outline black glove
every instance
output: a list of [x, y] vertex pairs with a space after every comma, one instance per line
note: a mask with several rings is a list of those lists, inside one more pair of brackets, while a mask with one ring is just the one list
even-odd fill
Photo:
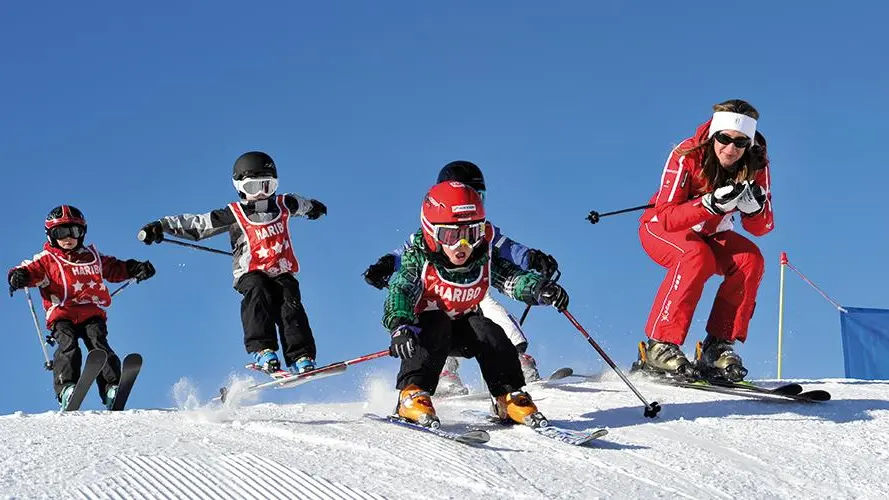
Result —
[[735, 183], [730, 181], [727, 185], [717, 188], [713, 192], [708, 193], [701, 197], [702, 205], [710, 212], [715, 215], [722, 215], [735, 210], [741, 197], [744, 193], [747, 187], [747, 183]]
[[8, 279], [10, 296], [12, 296], [16, 290], [24, 288], [27, 284], [29, 280], [29, 273], [27, 269], [23, 268], [14, 268], [8, 275]]
[[395, 265], [396, 257], [392, 254], [387, 254], [379, 258], [376, 263], [370, 265], [363, 274], [365, 281], [370, 285], [381, 290], [388, 286], [388, 280], [395, 271]]
[[306, 212], [306, 217], [311, 220], [315, 220], [319, 218], [323, 215], [327, 215], [327, 209], [325, 205], [321, 202], [312, 198], [309, 202], [313, 205], [307, 213]]
[[416, 351], [417, 341], [417, 337], [421, 330], [418, 326], [405, 324], [397, 327], [391, 332], [391, 338], [389, 350], [390, 356], [403, 359], [408, 359], [412, 357]]
[[756, 132], [754, 144], [748, 149], [746, 164], [750, 172], [756, 172], [766, 167], [769, 163], [767, 155], [767, 149], [765, 137], [760, 132]]
[[568, 293], [558, 284], [552, 281], [544, 281], [539, 287], [537, 291], [537, 302], [541, 305], [551, 305], [561, 312], [567, 308], [569, 301]]
[[132, 259], [130, 259], [125, 262], [127, 271], [131, 277], [136, 279], [137, 283], [148, 279], [155, 275], [155, 269], [149, 261], [142, 262]]
[[537, 271], [543, 276], [549, 278], [558, 270], [558, 264], [555, 258], [548, 254], [536, 249], [530, 249], [528, 252], [528, 265], [531, 270]]
[[763, 189], [758, 185], [752, 182], [747, 184], [747, 188], [739, 200], [736, 208], [741, 212], [743, 216], [752, 216], [756, 215], [762, 211], [765, 205], [767, 197]]
[[142, 227], [142, 228], [138, 234], [138, 239], [148, 245], [161, 242], [164, 238], [163, 227], [160, 221], [154, 221]]

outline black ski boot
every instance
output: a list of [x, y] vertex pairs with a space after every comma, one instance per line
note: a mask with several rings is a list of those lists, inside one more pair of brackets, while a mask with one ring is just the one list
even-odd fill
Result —
[[633, 366], [632, 371], [641, 371], [683, 381], [694, 381], [700, 378], [700, 374], [692, 363], [688, 359], [677, 344], [649, 339], [648, 343], [639, 342], [639, 359]]
[[749, 371], [744, 367], [741, 357], [733, 350], [734, 342], [718, 339], [708, 334], [703, 343], [699, 343], [697, 350], [697, 361], [698, 369], [705, 378], [735, 382], [742, 381]]

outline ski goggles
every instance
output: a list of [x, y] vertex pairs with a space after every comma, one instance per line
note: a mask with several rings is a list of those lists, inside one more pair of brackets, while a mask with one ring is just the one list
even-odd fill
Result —
[[65, 224], [52, 228], [50, 231], [50, 236], [55, 240], [70, 238], [79, 239], [85, 235], [85, 229], [83, 226], [72, 224]]
[[455, 249], [461, 246], [475, 247], [484, 239], [485, 229], [485, 222], [477, 222], [477, 223], [454, 225], [434, 225], [435, 237], [436, 241], [443, 246], [451, 249]]
[[720, 143], [724, 145], [733, 144], [738, 148], [741, 149], [747, 148], [751, 143], [751, 139], [748, 137], [740, 137], [734, 138], [728, 135], [721, 132], [714, 133], [714, 138]]
[[253, 197], [262, 195], [267, 197], [276, 192], [278, 185], [278, 180], [273, 177], [266, 177], [252, 178], [248, 177], [240, 180], [233, 180], [234, 185], [238, 191], [243, 192], [245, 195]]

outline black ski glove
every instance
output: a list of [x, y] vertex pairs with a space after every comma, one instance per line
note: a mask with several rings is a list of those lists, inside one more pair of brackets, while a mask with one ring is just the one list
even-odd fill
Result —
[[148, 245], [161, 242], [164, 238], [163, 227], [160, 221], [154, 221], [142, 227], [142, 228], [138, 234], [138, 239]]
[[142, 262], [132, 259], [130, 259], [125, 262], [127, 271], [131, 277], [136, 279], [137, 283], [148, 279], [155, 275], [155, 269], [149, 261]]
[[23, 268], [14, 268], [8, 275], [8, 279], [10, 296], [12, 296], [16, 290], [24, 288], [27, 284], [29, 280], [29, 273], [27, 269]]
[[417, 337], [421, 330], [419, 326], [403, 324], [396, 327], [391, 333], [391, 338], [389, 350], [390, 356], [402, 359], [409, 359], [416, 353]]
[[567, 308], [569, 301], [568, 293], [558, 284], [552, 281], [543, 281], [540, 285], [537, 291], [537, 295], [536, 299], [539, 305], [551, 305], [561, 312]]
[[386, 254], [378, 259], [376, 263], [370, 265], [363, 274], [365, 281], [370, 285], [381, 290], [388, 286], [388, 282], [391, 276], [395, 271], [395, 265], [396, 257], [392, 254]]
[[767, 148], [765, 138], [760, 132], [756, 132], [755, 137], [755, 144], [751, 146], [747, 152], [747, 157], [746, 164], [749, 171], [756, 172], [766, 167], [769, 163], [767, 155]]
[[311, 198], [310, 202], [312, 205], [311, 209], [306, 213], [306, 217], [311, 220], [315, 220], [319, 218], [323, 215], [327, 215], [327, 209], [325, 205], [321, 202]]
[[543, 276], [547, 278], [552, 277], [554, 273], [558, 270], [558, 264], [555, 258], [548, 254], [536, 249], [529, 249], [528, 254], [528, 265], [531, 270], [538, 271]]

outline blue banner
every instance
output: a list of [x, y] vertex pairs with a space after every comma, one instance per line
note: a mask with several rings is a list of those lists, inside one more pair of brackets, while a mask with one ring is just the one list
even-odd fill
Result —
[[849, 312], [840, 314], [845, 370], [845, 377], [850, 378], [872, 380], [889, 380], [889, 310], [883, 309], [844, 307]]

